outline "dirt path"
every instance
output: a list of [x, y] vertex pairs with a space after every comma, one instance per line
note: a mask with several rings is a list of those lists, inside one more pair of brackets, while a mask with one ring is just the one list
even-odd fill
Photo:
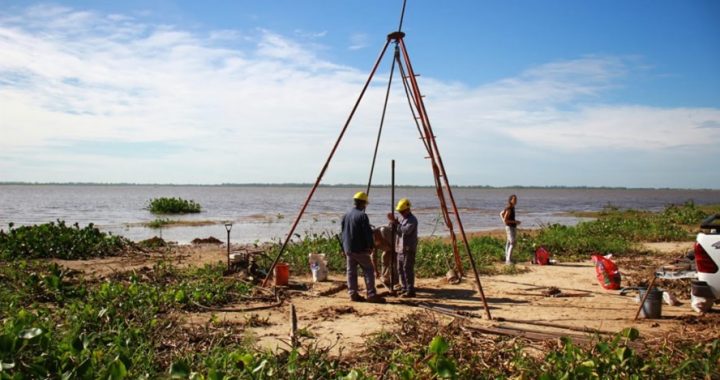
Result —
[[[579, 328], [590, 328], [616, 333], [627, 327], [637, 327], [644, 336], [656, 336], [681, 328], [680, 316], [693, 314], [686, 299], [682, 306], [662, 305], [662, 319], [633, 321], [639, 305], [635, 299], [636, 292], [624, 297], [616, 291], [605, 291], [598, 285], [593, 264], [589, 262], [529, 267], [529, 272], [519, 275], [485, 277], [481, 279], [494, 321], [487, 321], [481, 300], [467, 280], [457, 285], [447, 284], [444, 279], [418, 279], [417, 297], [413, 302], [473, 313], [481, 318], [470, 318], [473, 324], [539, 330], [549, 332], [579, 334], [575, 331], [501, 321], [507, 319], [558, 324]], [[396, 319], [418, 310], [433, 314], [436, 312], [405, 304], [401, 299], [388, 297], [388, 304], [382, 305], [350, 302], [345, 289], [326, 297], [313, 294], [344, 284], [342, 276], [334, 275], [331, 282], [312, 284], [308, 277], [294, 281], [294, 287], [307, 286], [313, 290], [294, 293], [288, 303], [282, 307], [256, 313], [258, 318], [267, 321], [267, 325], [250, 329], [261, 346], [273, 350], [287, 346], [289, 331], [289, 303], [295, 304], [299, 328], [313, 337], [323, 346], [335, 346], [333, 351], [337, 353], [340, 347], [351, 351], [360, 347], [368, 336], [383, 330], [390, 330]], [[240, 323], [245, 322], [249, 316], [244, 313], [216, 313], [197, 313], [189, 318], [191, 324], [204, 324], [211, 318]], [[540, 293], [551, 286], [559, 288], [562, 294], [575, 295], [570, 297], [548, 297]]]

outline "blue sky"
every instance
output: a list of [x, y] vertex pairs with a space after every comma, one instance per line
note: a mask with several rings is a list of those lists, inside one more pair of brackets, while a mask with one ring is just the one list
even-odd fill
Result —
[[[181, 183], [314, 182], [388, 34], [397, 28], [401, 1], [286, 1], [64, 1], [58, 2], [0, 1], [0, 181]], [[720, 21], [720, 1], [449, 1], [409, 0], [403, 27], [405, 38], [451, 182], [460, 185], [533, 185], [720, 188]], [[387, 56], [324, 179], [324, 183], [365, 183], [368, 173], [391, 61]], [[431, 173], [400, 86], [393, 89], [374, 181], [389, 183], [389, 160], [397, 161], [399, 184], [432, 184]]]

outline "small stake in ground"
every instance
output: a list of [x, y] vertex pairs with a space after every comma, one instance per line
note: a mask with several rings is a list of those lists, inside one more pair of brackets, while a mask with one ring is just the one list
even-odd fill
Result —
[[297, 321], [296, 310], [294, 304], [291, 304], [290, 307], [290, 338], [292, 347], [296, 349], [298, 341], [297, 332]]
[[233, 224], [228, 222], [229, 223], [225, 223], [225, 227], [227, 232], [227, 268], [228, 272], [230, 272], [231, 266], [230, 257], [231, 245], [230, 238], [230, 234], [232, 227]]

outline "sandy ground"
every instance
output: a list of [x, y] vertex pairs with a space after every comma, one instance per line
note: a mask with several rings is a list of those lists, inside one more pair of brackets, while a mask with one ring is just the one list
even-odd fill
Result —
[[[634, 292], [622, 297], [618, 291], [604, 291], [597, 282], [593, 264], [589, 261], [545, 266], [518, 264], [528, 270], [523, 274], [481, 277], [481, 281], [493, 321], [488, 319], [473, 278], [466, 278], [458, 285], [448, 284], [444, 278], [417, 279], [417, 298], [411, 304], [397, 297], [387, 297], [388, 304], [375, 304], [351, 302], [344, 287], [344, 274], [333, 274], [327, 282], [313, 283], [308, 276], [291, 275], [291, 285], [284, 290], [286, 300], [282, 306], [254, 312], [220, 311], [190, 313], [182, 315], [187, 324], [200, 328], [211, 320], [257, 326], [246, 329], [262, 347], [273, 350], [287, 347], [290, 328], [289, 317], [291, 303], [296, 307], [300, 334], [316, 338], [319, 346], [333, 346], [333, 352], [358, 348], [369, 335], [391, 328], [398, 318], [418, 310], [437, 314], [418, 305], [441, 307], [468, 313], [468, 322], [481, 326], [519, 328], [558, 333], [574, 333], [570, 330], [545, 327], [522, 323], [509, 323], [507, 319], [529, 322], [544, 322], [579, 328], [586, 327], [615, 333], [627, 327], [637, 327], [644, 336], [657, 336], [683, 328], [683, 316], [696, 315], [690, 308], [689, 294], [676, 294], [683, 305], [677, 306], [662, 305], [662, 318], [633, 320], [639, 305]], [[67, 267], [101, 277], [119, 272], [152, 266], [155, 262], [168, 259], [181, 266], [198, 265], [226, 260], [226, 247], [213, 245], [175, 247], [171, 252], [81, 261], [54, 260]], [[645, 248], [665, 254], [682, 254], [692, 248], [692, 242], [646, 244]], [[552, 297], [541, 294], [551, 287], [559, 288], [563, 296]], [[227, 305], [225, 309], [239, 309], [263, 305], [243, 303], [235, 305]], [[381, 287], [379, 291], [382, 295], [388, 291]], [[247, 323], [251, 319], [257, 323]]]

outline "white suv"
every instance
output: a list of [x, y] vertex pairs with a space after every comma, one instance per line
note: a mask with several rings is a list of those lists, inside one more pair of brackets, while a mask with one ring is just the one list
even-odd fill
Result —
[[694, 247], [698, 281], [705, 281], [713, 293], [716, 300], [720, 300], [720, 271], [718, 266], [720, 265], [720, 214], [716, 214], [704, 220], [701, 224], [701, 229], [706, 230], [698, 233], [696, 242]]

